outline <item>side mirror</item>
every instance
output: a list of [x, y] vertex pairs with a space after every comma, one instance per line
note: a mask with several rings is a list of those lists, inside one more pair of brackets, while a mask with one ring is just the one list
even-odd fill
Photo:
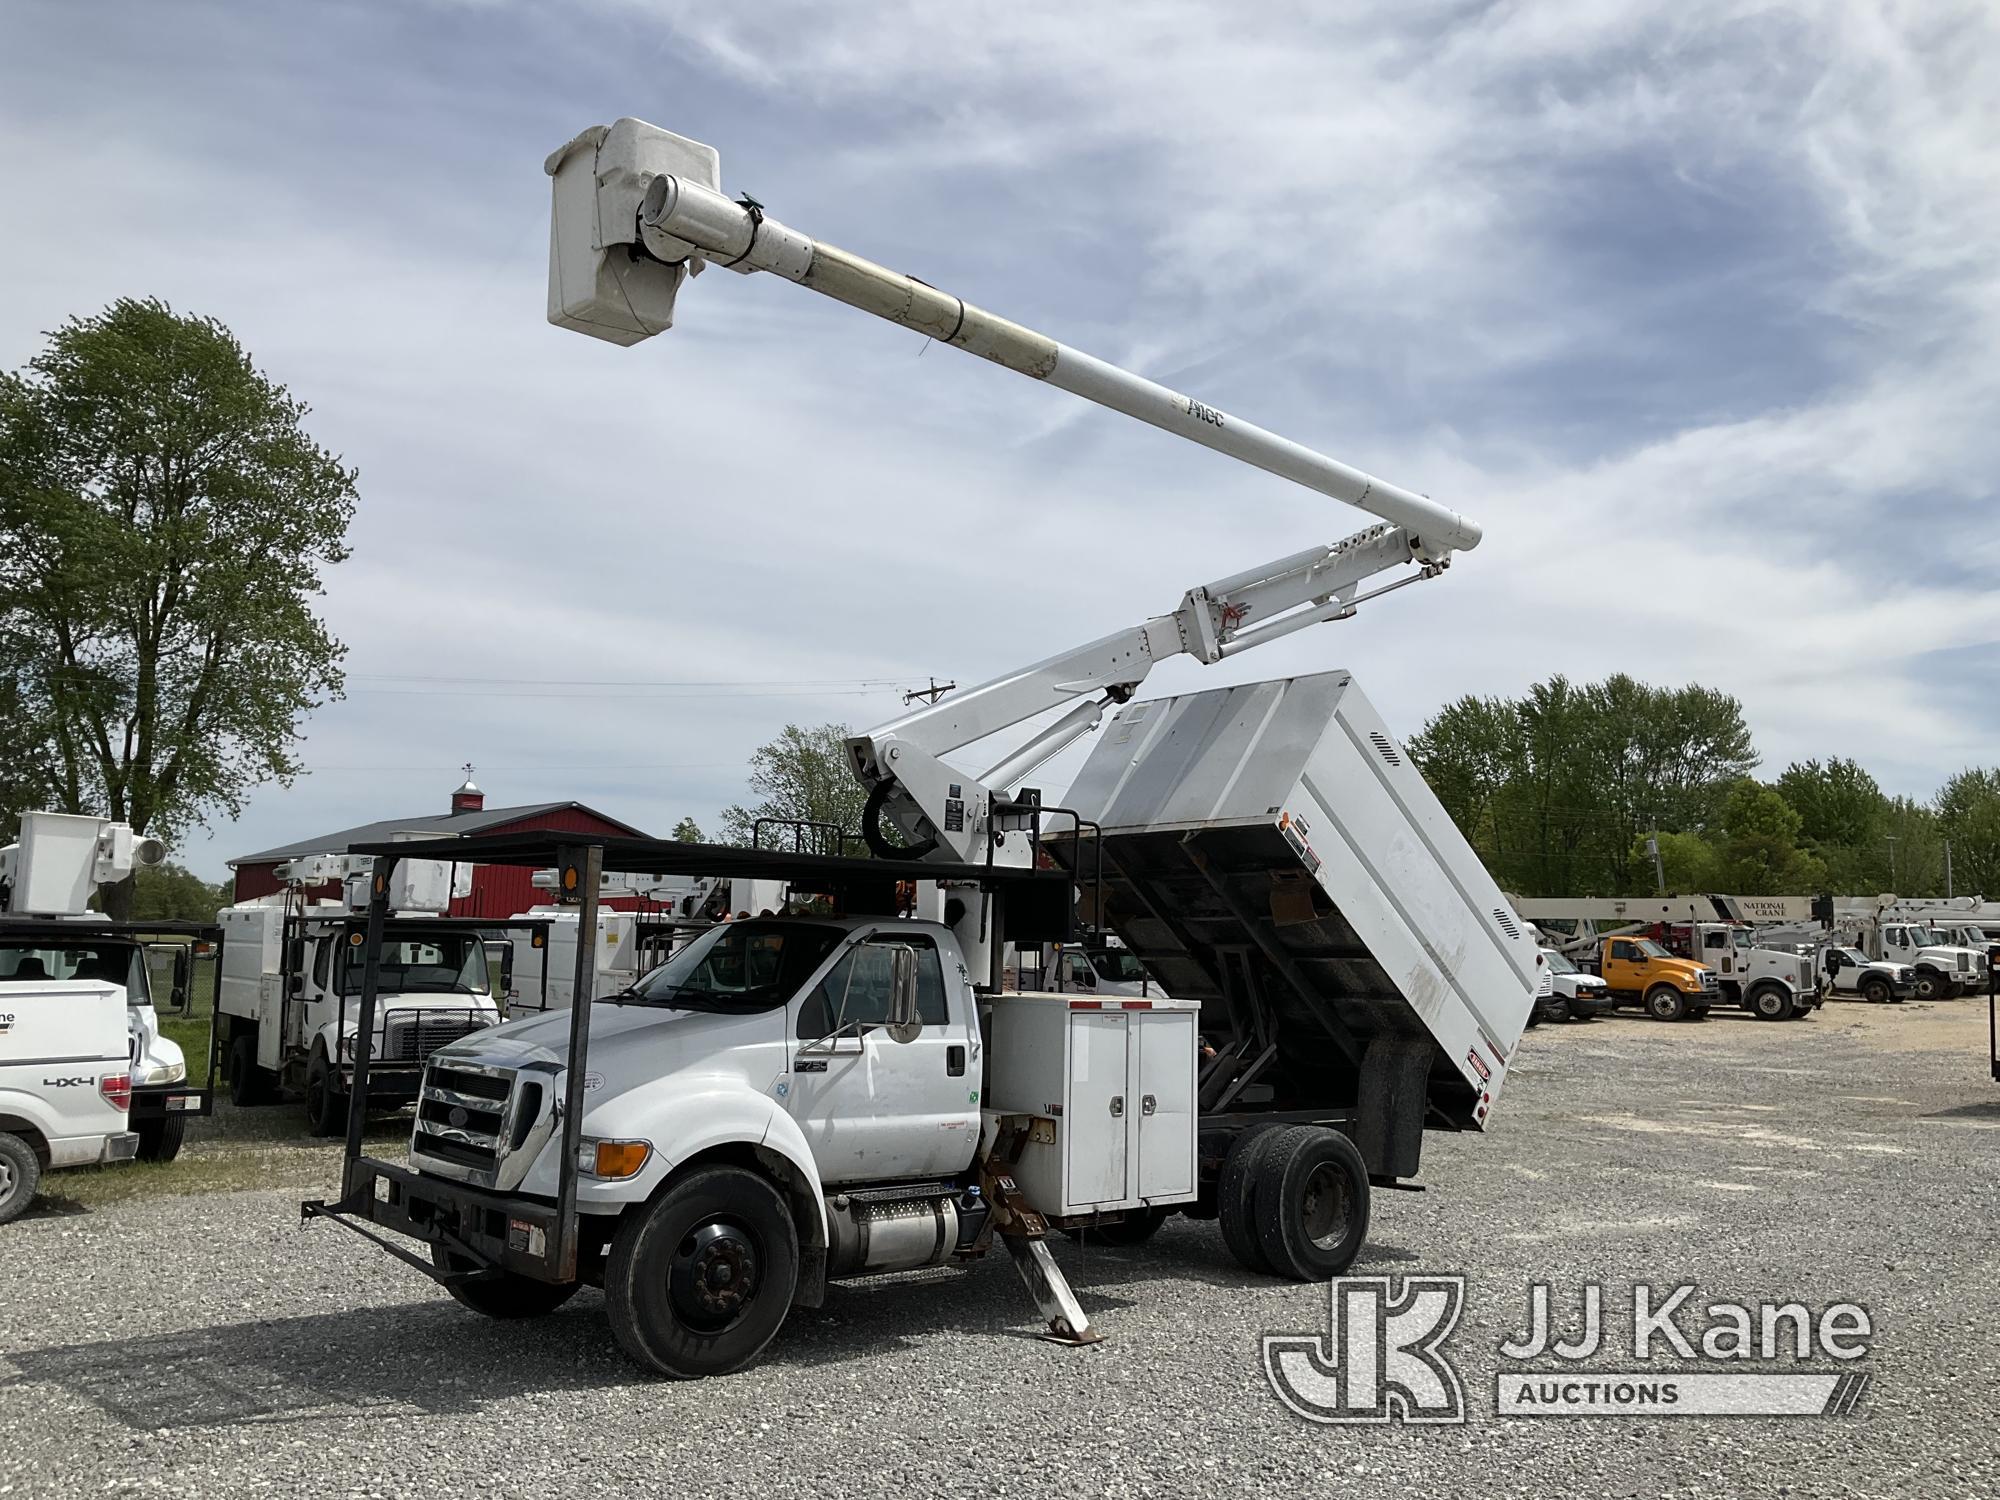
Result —
[[288, 976], [288, 992], [290, 996], [296, 998], [303, 995], [305, 987], [305, 974], [294, 969]]
[[897, 944], [890, 949], [891, 973], [891, 995], [887, 1032], [894, 1042], [905, 1044], [915, 1041], [921, 1033], [923, 1024], [919, 1011], [916, 953], [908, 944]]
[[189, 1008], [192, 954], [185, 946], [176, 950], [173, 956], [170, 1001], [171, 1008], [186, 1014]]

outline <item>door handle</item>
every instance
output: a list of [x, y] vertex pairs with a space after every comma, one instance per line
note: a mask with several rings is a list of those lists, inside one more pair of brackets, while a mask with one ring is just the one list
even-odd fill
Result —
[[966, 1049], [961, 1045], [954, 1044], [947, 1047], [946, 1066], [947, 1075], [954, 1077], [963, 1076], [966, 1070]]
[[1124, 1114], [1124, 1098], [1121, 1094], [1111, 1098], [1109, 1102], [1109, 1112], [1113, 1118], [1122, 1118]]
[[1157, 1105], [1156, 1095], [1147, 1094], [1142, 1097], [1142, 1116], [1151, 1116], [1156, 1113]]

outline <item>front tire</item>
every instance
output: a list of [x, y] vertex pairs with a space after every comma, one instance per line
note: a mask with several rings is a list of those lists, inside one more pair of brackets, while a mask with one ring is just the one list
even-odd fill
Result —
[[1669, 1022], [1681, 1020], [1686, 1013], [1687, 1007], [1680, 991], [1668, 984], [1657, 984], [1646, 992], [1644, 1004], [1648, 1014], [1655, 1020]]
[[[495, 1319], [516, 1320], [540, 1317], [553, 1312], [573, 1297], [580, 1288], [578, 1281], [565, 1284], [548, 1283], [504, 1269], [475, 1270], [463, 1279], [443, 1284], [453, 1299], [469, 1309]], [[472, 1262], [440, 1245], [432, 1244], [432, 1262], [441, 1272], [454, 1273], [467, 1269]]]
[[335, 1083], [330, 1065], [323, 1050], [315, 1049], [308, 1067], [305, 1089], [305, 1108], [309, 1130], [314, 1136], [331, 1137], [344, 1133], [347, 1112], [345, 1098]]
[[41, 1172], [39, 1159], [28, 1142], [13, 1134], [0, 1133], [0, 1224], [8, 1223], [22, 1214], [36, 1196]]
[[169, 1115], [156, 1120], [145, 1121], [137, 1129], [139, 1143], [136, 1155], [138, 1160], [163, 1163], [173, 1161], [181, 1149], [185, 1134], [185, 1116]]
[[1365, 1242], [1370, 1212], [1370, 1187], [1366, 1165], [1351, 1139], [1337, 1130], [1318, 1126], [1299, 1126], [1282, 1131], [1264, 1153], [1257, 1189], [1256, 1222], [1261, 1246], [1275, 1273], [1299, 1281], [1327, 1281], [1346, 1272]]
[[1922, 968], [1917, 971], [1914, 994], [1917, 999], [1927, 1001], [1934, 1001], [1946, 998], [1950, 987], [1943, 975], [1934, 969]]
[[797, 1231], [785, 1200], [769, 1179], [741, 1167], [718, 1166], [696, 1170], [624, 1220], [614, 1238], [604, 1283], [610, 1324], [621, 1349], [636, 1362], [671, 1378], [688, 1379], [728, 1373], [753, 1362], [775, 1335], [790, 1307], [799, 1269]]
[[1750, 1007], [1759, 1019], [1769, 1021], [1787, 1020], [1794, 1012], [1795, 1008], [1791, 995], [1778, 985], [1762, 986], [1749, 996]]
[[1866, 981], [1862, 984], [1860, 992], [1866, 1001], [1873, 1004], [1889, 1003], [1893, 997], [1892, 987], [1886, 980], [1875, 978]]

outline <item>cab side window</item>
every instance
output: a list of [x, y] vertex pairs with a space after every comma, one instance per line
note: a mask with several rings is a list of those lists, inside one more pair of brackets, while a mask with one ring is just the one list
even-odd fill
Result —
[[1616, 961], [1637, 962], [1639, 958], [1638, 950], [1635, 945], [1628, 942], [1614, 942], [1611, 946], [1611, 958]]
[[887, 1025], [891, 998], [889, 947], [905, 943], [914, 950], [916, 960], [918, 1011], [924, 1026], [947, 1025], [948, 1011], [941, 960], [935, 944], [927, 935], [876, 934], [863, 944], [851, 946], [801, 1005], [797, 1029], [799, 1039], [812, 1039], [828, 1035], [838, 1027]]
[[321, 939], [314, 944], [313, 980], [322, 995], [330, 992], [331, 951], [334, 945], [331, 939]]

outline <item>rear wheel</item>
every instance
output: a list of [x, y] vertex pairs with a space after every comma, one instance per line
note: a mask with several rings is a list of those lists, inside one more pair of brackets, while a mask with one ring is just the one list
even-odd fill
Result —
[[1365, 1163], [1351, 1140], [1339, 1131], [1320, 1126], [1300, 1126], [1279, 1133], [1264, 1153], [1257, 1182], [1256, 1221], [1260, 1244], [1275, 1273], [1301, 1281], [1324, 1281], [1344, 1273], [1365, 1242], [1370, 1210], [1370, 1186]]
[[176, 1157], [183, 1143], [185, 1132], [185, 1116], [167, 1115], [158, 1119], [145, 1121], [138, 1126], [139, 1143], [136, 1155], [139, 1160], [155, 1162], [170, 1162]]
[[1644, 1004], [1648, 1014], [1654, 1019], [1661, 1021], [1678, 1021], [1685, 1015], [1687, 1008], [1681, 992], [1669, 984], [1657, 984], [1646, 992]]
[[1759, 1019], [1770, 1021], [1785, 1020], [1793, 1014], [1794, 1006], [1791, 995], [1779, 985], [1767, 985], [1754, 990], [1749, 997], [1750, 1007]]
[[1871, 1003], [1888, 1003], [1892, 998], [1892, 987], [1886, 980], [1877, 977], [1865, 980], [1860, 987], [1860, 992], [1865, 1000]]
[[1256, 1224], [1256, 1192], [1265, 1151], [1282, 1132], [1275, 1125], [1250, 1126], [1236, 1138], [1224, 1158], [1218, 1195], [1218, 1221], [1226, 1246], [1244, 1268], [1260, 1274], [1272, 1274], [1273, 1269], [1262, 1248]]
[[316, 1048], [308, 1066], [305, 1088], [305, 1106], [309, 1130], [316, 1136], [329, 1137], [343, 1133], [346, 1121], [346, 1099], [337, 1086], [324, 1051]]
[[267, 1102], [269, 1092], [265, 1075], [257, 1063], [256, 1040], [254, 1032], [244, 1031], [233, 1036], [227, 1062], [227, 1080], [231, 1103], [237, 1107], [248, 1107]]
[[740, 1167], [717, 1166], [697, 1170], [623, 1221], [613, 1242], [604, 1284], [611, 1327], [620, 1346], [634, 1361], [673, 1378], [696, 1378], [734, 1371], [755, 1360], [776, 1333], [790, 1308], [798, 1273], [797, 1231], [786, 1202], [768, 1178]]
[[509, 1271], [496, 1269], [470, 1270], [474, 1263], [464, 1256], [433, 1243], [431, 1260], [439, 1270], [450, 1274], [471, 1270], [464, 1278], [445, 1283], [446, 1289], [459, 1304], [487, 1316], [508, 1321], [548, 1315], [567, 1302], [580, 1289], [580, 1283], [552, 1284]]
[[0, 1133], [0, 1225], [19, 1217], [36, 1195], [40, 1174], [40, 1162], [30, 1144], [15, 1134]]

